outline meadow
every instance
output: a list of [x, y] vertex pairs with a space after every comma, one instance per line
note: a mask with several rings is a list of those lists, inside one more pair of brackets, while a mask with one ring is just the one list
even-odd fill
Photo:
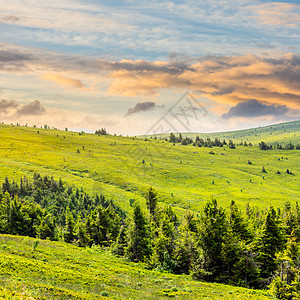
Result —
[[[0, 125], [0, 156], [1, 160], [0, 181], [4, 180], [6, 176], [18, 180], [23, 176], [31, 177], [34, 172], [55, 177], [55, 179], [61, 178], [70, 185], [84, 188], [87, 192], [101, 194], [112, 200], [126, 211], [131, 212], [132, 208], [130, 204], [135, 201], [145, 205], [144, 196], [150, 185], [157, 191], [160, 205], [170, 204], [179, 215], [188, 208], [198, 213], [208, 199], [214, 198], [224, 207], [228, 207], [232, 199], [242, 208], [248, 204], [262, 208], [272, 205], [279, 207], [288, 201], [293, 203], [299, 199], [300, 150], [259, 150], [258, 143], [262, 140], [269, 144], [277, 142], [284, 144], [291, 142], [295, 144], [300, 143], [300, 121], [231, 133], [219, 133], [211, 136], [227, 139], [231, 138], [236, 143], [243, 141], [251, 142], [253, 146], [238, 146], [234, 149], [230, 149], [226, 146], [209, 148], [172, 144], [162, 139], [105, 135], [100, 135], [20, 126]], [[288, 168], [293, 174], [285, 173]], [[263, 166], [267, 173], [262, 172]]]
[[174, 275], [162, 272], [146, 270], [143, 265], [130, 262], [124, 259], [115, 257], [103, 249], [97, 247], [87, 248], [80, 248], [65, 243], [45, 241], [40, 241], [27, 237], [0, 235], [0, 297], [7, 299], [116, 299], [212, 299], [272, 299], [268, 291], [253, 290], [225, 285], [208, 283], [193, 280], [187, 275]]
[[[268, 144], [282, 143], [284, 145], [290, 142], [296, 145], [300, 142], [300, 122], [288, 123], [230, 133], [215, 133], [210, 136], [198, 134], [201, 138], [233, 139], [234, 143], [251, 142], [252, 146], [236, 146], [235, 150], [226, 146], [209, 148], [169, 143], [163, 136], [155, 137], [128, 137], [109, 135], [100, 135], [14, 125], [0, 125], [0, 156], [1, 160], [0, 179], [3, 183], [5, 177], [18, 181], [24, 176], [31, 180], [34, 173], [60, 178], [69, 185], [80, 188], [91, 194], [102, 194], [131, 214], [134, 201], [146, 206], [145, 195], [151, 185], [156, 190], [160, 207], [169, 203], [180, 217], [187, 208], [197, 213], [203, 208], [208, 199], [216, 198], [221, 207], [228, 207], [233, 199], [242, 209], [248, 204], [265, 210], [268, 206], [281, 207], [288, 201], [294, 205], [299, 199], [300, 150], [259, 150], [258, 143], [262, 140]], [[2, 234], [0, 238], [0, 295], [6, 299], [142, 299], [166, 299], [170, 298], [183, 299], [273, 299], [269, 290], [254, 290], [213, 283], [209, 283], [193, 280], [191, 275], [177, 275], [148, 269], [145, 263], [133, 263], [124, 258], [115, 257], [107, 249], [96, 246], [80, 248], [70, 244]], [[266, 173], [261, 172], [264, 166]]]

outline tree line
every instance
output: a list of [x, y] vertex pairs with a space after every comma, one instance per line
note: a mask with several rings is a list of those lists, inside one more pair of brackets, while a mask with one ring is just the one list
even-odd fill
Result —
[[285, 145], [284, 145], [277, 143], [273, 146], [274, 145], [269, 145], [267, 144], [263, 141], [262, 140], [259, 144], [260, 151], [261, 150], [270, 150], [274, 149], [287, 150], [293, 150], [295, 149], [300, 150], [300, 144], [295, 145], [290, 142]]
[[232, 140], [226, 141], [225, 138], [222, 142], [219, 138], [215, 138], [213, 139], [209, 138], [203, 139], [198, 136], [197, 135], [195, 139], [193, 139], [189, 137], [182, 137], [181, 133], [180, 132], [177, 138], [174, 133], [170, 133], [169, 138], [164, 139], [174, 144], [179, 143], [183, 145], [187, 145], [192, 144], [193, 146], [204, 147], [222, 147], [227, 146], [231, 149], [235, 149], [236, 145], [243, 146], [252, 146], [252, 142], [248, 143], [246, 141], [235, 144]]
[[144, 211], [138, 203], [132, 203], [134, 207], [132, 216], [128, 216], [125, 212], [112, 202], [99, 195], [88, 195], [84, 190], [69, 186], [48, 176], [43, 177], [35, 173], [31, 183], [27, 178], [22, 178], [19, 183], [5, 179], [0, 194], [0, 232], [68, 242], [83, 247], [98, 245], [108, 248], [116, 255], [125, 257], [136, 262], [144, 262], [148, 268], [180, 274], [190, 274], [196, 279], [254, 288], [264, 288], [271, 284], [276, 296], [282, 299], [292, 299], [300, 294], [300, 208], [297, 202], [294, 207], [287, 202], [282, 209], [271, 207], [265, 211], [249, 205], [242, 211], [233, 200], [228, 209], [221, 208], [215, 199], [208, 201], [201, 212], [195, 213], [187, 209], [182, 218], [177, 217], [170, 205], [159, 205], [157, 193], [151, 187], [145, 194], [147, 211]]

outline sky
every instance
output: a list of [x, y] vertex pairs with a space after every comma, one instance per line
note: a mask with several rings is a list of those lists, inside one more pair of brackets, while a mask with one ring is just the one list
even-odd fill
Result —
[[133, 135], [167, 132], [209, 132], [241, 129], [300, 119], [300, 0], [288, 1], [205, 0], [191, 1], [139, 1], [53, 0], [49, 1], [27, 0], [0, 0], [0, 121], [6, 123], [16, 123], [41, 126], [46, 125], [60, 129], [81, 130], [91, 132], [103, 127], [111, 134]]

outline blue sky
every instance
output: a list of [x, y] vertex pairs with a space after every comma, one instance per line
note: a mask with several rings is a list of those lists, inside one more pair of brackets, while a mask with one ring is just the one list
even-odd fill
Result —
[[[43, 121], [55, 127], [93, 130], [105, 126], [109, 132], [127, 134], [143, 134], [159, 118], [186, 92], [192, 93], [207, 110], [209, 117], [199, 122], [190, 122], [189, 131], [200, 131], [229, 130], [299, 119], [300, 115], [300, 5], [297, 1], [104, 1], [74, 1], [0, 0], [0, 116], [3, 121], [43, 125]], [[250, 107], [256, 114], [241, 111]], [[177, 125], [176, 130], [181, 131], [188, 129]], [[134, 112], [128, 115], [128, 109], [136, 108]]]

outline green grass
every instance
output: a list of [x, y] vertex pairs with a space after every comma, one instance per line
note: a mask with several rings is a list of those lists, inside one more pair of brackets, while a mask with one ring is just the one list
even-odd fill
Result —
[[[300, 126], [300, 121], [294, 121], [290, 122], [277, 124], [255, 128], [247, 129], [243, 130], [223, 132], [209, 133], [182, 133], [183, 136], [187, 136], [194, 139], [197, 135], [203, 139], [210, 138], [218, 138], [221, 140], [225, 139], [228, 140], [230, 139], [237, 143], [246, 141], [248, 143], [250, 142], [256, 145], [262, 140], [270, 144], [275, 144], [276, 142], [284, 144], [291, 142], [297, 144], [300, 140], [299, 136]], [[160, 134], [152, 136], [163, 137], [168, 137], [170, 134]]]
[[[60, 177], [70, 185], [81, 186], [89, 193], [102, 193], [108, 198], [113, 200], [127, 211], [131, 211], [129, 200], [134, 199], [145, 205], [144, 194], [151, 185], [158, 193], [160, 203], [169, 203], [180, 215], [186, 207], [198, 212], [209, 198], [216, 198], [223, 207], [228, 207], [233, 198], [241, 207], [245, 207], [247, 203], [264, 208], [270, 205], [281, 206], [287, 201], [295, 202], [299, 200], [300, 150], [282, 150], [260, 151], [257, 146], [249, 147], [240, 146], [233, 150], [227, 147], [221, 148], [210, 148], [176, 145], [161, 140], [147, 139], [134, 139], [130, 137], [106, 136], [98, 136], [94, 134], [79, 135], [78, 133], [53, 130], [4, 125], [0, 125], [0, 156], [1, 162], [0, 181], [7, 177], [17, 180], [22, 176], [32, 177], [33, 172], [53, 176], [57, 179]], [[300, 121], [281, 125], [272, 127], [274, 134], [270, 135], [269, 127], [257, 137], [251, 135], [252, 143], [256, 137], [256, 144], [262, 139], [268, 142], [266, 135], [271, 136], [277, 141], [284, 141], [288, 135], [294, 144], [300, 143]], [[285, 174], [286, 169], [291, 169], [294, 175]], [[267, 174], [262, 173], [262, 166], [267, 170]], [[248, 160], [252, 161], [252, 165], [247, 164]], [[277, 170], [281, 171], [280, 175], [276, 174]], [[210, 150], [216, 154], [209, 154]], [[279, 127], [284, 130], [280, 133]], [[246, 131], [252, 133], [253, 129]]]
[[146, 270], [142, 264], [136, 264], [110, 255], [108, 251], [104, 251], [99, 248], [86, 249], [59, 242], [40, 241], [35, 251], [33, 250], [34, 238], [5, 235], [0, 235], [0, 298], [13, 299], [167, 299], [172, 298], [181, 299], [271, 299], [268, 291], [252, 290], [219, 284], [206, 283], [192, 280], [190, 276], [176, 275]]

